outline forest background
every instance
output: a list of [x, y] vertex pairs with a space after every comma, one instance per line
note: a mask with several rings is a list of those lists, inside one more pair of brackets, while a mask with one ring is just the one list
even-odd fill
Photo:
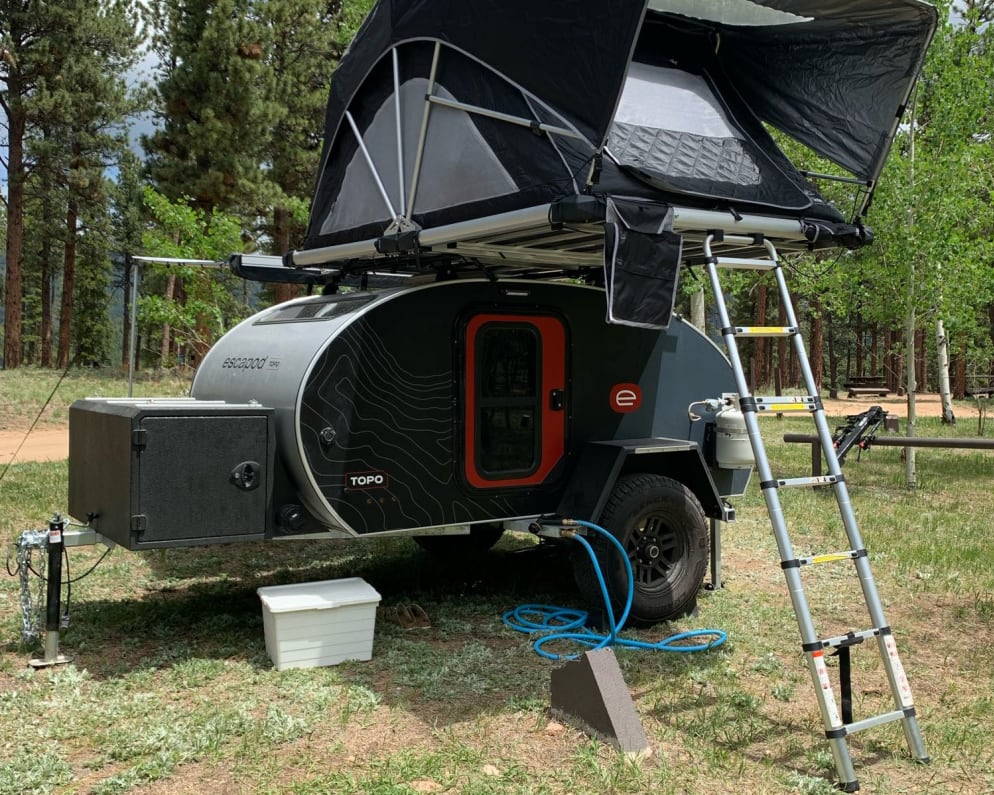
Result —
[[[0, 169], [6, 172], [0, 219], [4, 248], [2, 357], [3, 368], [127, 365], [129, 354], [129, 292], [139, 256], [222, 261], [234, 252], [282, 254], [301, 243], [322, 141], [325, 106], [332, 73], [373, 0], [65, 0], [59, 3], [0, 0]], [[866, 219], [876, 242], [856, 252], [819, 252], [788, 259], [797, 313], [804, 321], [815, 379], [832, 388], [855, 376], [879, 376], [895, 392], [908, 386], [928, 392], [937, 389], [939, 364], [948, 356], [954, 396], [994, 388], [994, 26], [994, 0], [939, 0], [941, 24]], [[138, 367], [192, 367], [217, 336], [262, 305], [294, 296], [293, 286], [262, 287], [242, 281], [224, 269], [142, 264], [138, 308]], [[792, 387], [800, 378], [783, 344], [757, 338], [746, 352], [753, 386]], [[745, 272], [725, 283], [733, 310], [764, 325], [783, 311], [774, 292]], [[818, 187], [844, 212], [858, 204], [861, 185], [827, 181]], [[846, 176], [785, 139], [783, 148], [803, 169]], [[684, 277], [680, 309], [689, 314], [702, 282]], [[150, 117], [154, 122], [148, 135], [134, 133]], [[136, 79], [141, 66], [150, 64], [148, 77]]]

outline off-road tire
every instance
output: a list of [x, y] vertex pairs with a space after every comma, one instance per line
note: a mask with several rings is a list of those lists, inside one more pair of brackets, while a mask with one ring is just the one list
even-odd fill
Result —
[[[628, 551], [635, 578], [634, 597], [627, 624], [635, 626], [649, 626], [692, 612], [708, 566], [709, 529], [704, 510], [695, 495], [681, 483], [665, 476], [641, 473], [626, 476], [618, 480], [597, 523], [613, 534]], [[594, 547], [613, 603], [616, 617], [620, 618], [627, 592], [626, 572], [617, 547], [593, 532], [589, 539]], [[574, 577], [581, 593], [592, 608], [603, 608], [603, 597], [591, 562], [584, 549], [579, 548], [572, 551]]]

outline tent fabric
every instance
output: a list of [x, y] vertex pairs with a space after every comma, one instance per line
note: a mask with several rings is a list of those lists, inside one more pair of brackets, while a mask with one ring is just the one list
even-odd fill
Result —
[[[449, 110], [434, 116], [426, 143], [422, 181], [417, 196], [416, 213], [518, 192], [518, 186], [465, 111]], [[321, 225], [321, 233], [326, 234], [338, 228], [350, 228], [379, 221], [388, 207], [370, 176], [370, 167], [357, 147], [345, 169], [340, 190], [333, 209]], [[387, 178], [399, 172], [393, 99], [389, 97], [376, 112], [364, 135], [366, 147], [383, 155], [377, 159], [378, 173]], [[427, 90], [427, 79], [415, 78], [401, 85], [400, 100], [402, 125], [409, 129], [417, 129]], [[406, 185], [410, 184], [415, 156], [416, 137], [408, 136], [403, 142]], [[386, 183], [390, 207], [400, 207], [399, 182], [388, 178]], [[444, 89], [437, 93], [446, 98], [455, 99], [451, 93]], [[461, 173], [472, 173], [472, 179], [458, 179]]]
[[[639, 37], [639, 51], [663, 53], [676, 35], [682, 41], [683, 61], [705, 61], [715, 79], [725, 81], [758, 118], [789, 134], [860, 178], [871, 180], [879, 175], [897, 121], [917, 76], [938, 20], [935, 7], [916, 0], [721, 0], [650, 0], [650, 10]], [[708, 12], [728, 8], [764, 7], [800, 20], [784, 24], [725, 24], [708, 19]]]
[[[423, 228], [544, 203], [548, 203], [573, 185], [548, 137], [535, 135], [530, 129], [454, 108], [431, 106], [420, 173], [414, 196], [414, 221]], [[326, 132], [324, 161], [312, 206], [306, 248], [379, 236], [401, 210], [393, 71], [389, 52], [367, 76], [348, 109], [373, 162], [371, 167], [342, 111], [337, 135]], [[520, 90], [461, 52], [443, 47], [434, 94], [446, 99], [467, 100], [514, 116], [533, 117], [535, 113]], [[410, 198], [434, 43], [416, 40], [398, 47], [402, 139], [401, 150], [404, 163], [405, 198]], [[386, 192], [390, 207], [382, 196], [373, 175], [373, 167]], [[332, 107], [338, 77], [332, 83]], [[564, 123], [560, 117], [553, 116], [558, 126]]]
[[938, 19], [934, 7], [920, 0], [616, 0], [610, 3], [567, 0], [481, 2], [477, 0], [378, 0], [334, 73], [326, 116], [324, 145], [304, 250], [375, 238], [398, 225], [429, 228], [549, 203], [579, 191], [813, 218], [827, 227], [842, 221], [776, 146], [765, 125], [787, 133], [873, 188]]

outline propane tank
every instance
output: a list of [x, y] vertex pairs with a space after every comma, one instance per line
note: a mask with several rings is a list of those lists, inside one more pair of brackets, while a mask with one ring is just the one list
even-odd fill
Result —
[[715, 454], [718, 467], [725, 469], [751, 469], [754, 464], [754, 457], [743, 414], [737, 407], [737, 396], [723, 395], [721, 407], [715, 415]]

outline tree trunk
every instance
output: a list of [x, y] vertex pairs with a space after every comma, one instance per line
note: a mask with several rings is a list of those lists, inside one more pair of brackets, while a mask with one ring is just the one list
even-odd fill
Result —
[[880, 374], [879, 367], [879, 341], [878, 336], [879, 328], [879, 324], [875, 323], [870, 328], [871, 345], [870, 348], [870, 376], [876, 376]]
[[[915, 342], [917, 334], [915, 330], [914, 287], [914, 266], [912, 262], [909, 279], [908, 294], [908, 308], [905, 331], [905, 350], [907, 406], [906, 436], [915, 437], [916, 419], [915, 391], [917, 386], [915, 379], [916, 373], [916, 349]], [[910, 489], [916, 488], [916, 461], [915, 456], [916, 448], [906, 446], [903, 450], [905, 458], [905, 468], [906, 486]]]
[[777, 348], [772, 341], [767, 345], [765, 347], [764, 370], [767, 375], [767, 380], [768, 382], [772, 380], [775, 364]]
[[928, 387], [926, 352], [926, 334], [924, 329], [918, 329], [915, 331], [914, 356], [915, 367], [916, 389], [927, 391]]
[[828, 347], [829, 367], [830, 391], [836, 394], [839, 386], [838, 373], [839, 364], [835, 338], [836, 334], [836, 328], [833, 314], [828, 317]]
[[939, 390], [942, 406], [942, 415], [941, 420], [943, 424], [955, 424], [956, 420], [953, 411], [949, 377], [948, 342], [946, 338], [943, 321], [940, 316], [936, 321], [937, 364], [938, 368]]
[[[785, 359], [787, 384], [792, 387], [797, 387], [800, 383], [800, 374], [798, 357], [794, 353], [793, 345], [788, 345], [786, 338], [782, 338]], [[785, 309], [781, 308], [779, 315], [779, 320], [778, 325], [782, 326], [786, 325], [786, 318]]]
[[[853, 358], [852, 353], [853, 351], [852, 336], [848, 334], [846, 338], [847, 343], [845, 347], [846, 357], [845, 370], [846, 378], [853, 374], [852, 365], [853, 367]], [[847, 324], [847, 329], [851, 325]], [[851, 322], [851, 314], [849, 318]]]
[[[753, 338], [753, 359], [754, 379], [753, 390], [760, 388], [766, 383], [768, 376], [765, 368], [766, 340], [760, 337]], [[764, 282], [757, 285], [755, 322], [756, 326], [765, 326], [767, 321], [767, 286]]]
[[855, 332], [855, 371], [854, 375], [858, 377], [865, 375], [864, 371], [863, 350], [863, 324], [861, 314], [857, 313], [856, 317]]
[[822, 304], [818, 298], [811, 298], [811, 324], [809, 358], [809, 363], [817, 388], [821, 390], [824, 362], [824, 325], [822, 315]]
[[690, 301], [691, 311], [690, 309], [691, 320], [691, 324], [702, 332], [706, 333], [705, 295], [703, 286], [691, 294]]
[[885, 331], [885, 353], [884, 357], [885, 377], [885, 381], [888, 389], [892, 391], [897, 391], [900, 379], [900, 365], [897, 353], [898, 338], [893, 328], [888, 326]]
[[68, 368], [70, 361], [72, 314], [74, 291], [77, 235], [76, 230], [78, 215], [78, 210], [75, 198], [70, 196], [67, 212], [67, 221], [63, 273], [57, 366], [61, 369]]
[[[777, 390], [776, 394], [781, 394], [781, 390], [788, 379], [788, 367], [787, 342], [785, 338], [779, 338], [777, 341], [777, 355], [775, 381]], [[778, 325], [782, 326], [786, 325], [785, 309], [781, 300], [778, 304]]]
[[[274, 213], [274, 242], [279, 253], [284, 254], [290, 251], [290, 222], [291, 218], [289, 210], [285, 208], [275, 208]], [[291, 284], [277, 283], [274, 287], [274, 298], [276, 303], [281, 303], [300, 295], [299, 286]]]
[[955, 359], [954, 368], [954, 380], [953, 393], [955, 398], [961, 400], [966, 397], [966, 369], [967, 353], [965, 347]]
[[[41, 258], [41, 289], [40, 358], [39, 362], [42, 367], [52, 368], [52, 340], [53, 330], [52, 326], [53, 292], [51, 265], [51, 239], [47, 237], [42, 241]], [[52, 217], [47, 212], [45, 217]]]
[[14, 369], [22, 365], [22, 291], [24, 188], [24, 160], [23, 139], [25, 131], [25, 122], [20, 97], [24, 89], [19, 75], [11, 74], [7, 81], [7, 94], [10, 100], [7, 107], [8, 169], [7, 224], [6, 255], [4, 343], [4, 369]]

